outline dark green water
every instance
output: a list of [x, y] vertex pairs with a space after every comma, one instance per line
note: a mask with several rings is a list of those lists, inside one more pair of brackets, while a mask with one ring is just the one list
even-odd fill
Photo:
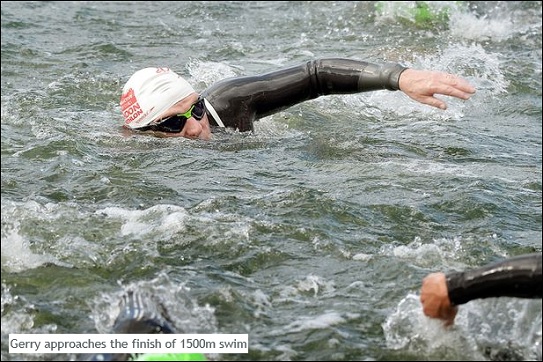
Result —
[[[541, 300], [504, 299], [473, 301], [461, 307], [454, 329], [445, 331], [438, 322], [423, 317], [417, 294], [423, 277], [431, 271], [464, 269], [526, 252], [542, 251], [542, 85], [541, 2], [429, 2], [434, 7], [449, 6], [449, 18], [430, 24], [415, 23], [407, 10], [412, 2], [387, 3], [365, 2], [8, 2], [1, 3], [2, 301], [2, 360], [70, 360], [76, 356], [60, 354], [32, 355], [8, 354], [8, 337], [14, 333], [108, 333], [123, 289], [138, 288], [159, 296], [180, 330], [187, 333], [249, 333], [250, 354], [213, 356], [221, 360], [541, 360]], [[478, 88], [477, 94], [467, 102], [447, 98], [449, 109], [443, 112], [415, 103], [397, 91], [319, 98], [257, 122], [255, 134], [220, 133], [208, 142], [123, 134], [118, 103], [122, 86], [135, 70], [148, 66], [168, 66], [188, 78], [198, 91], [224, 77], [262, 73], [326, 55], [377, 61], [397, 61], [412, 67], [450, 71], [466, 78]]]

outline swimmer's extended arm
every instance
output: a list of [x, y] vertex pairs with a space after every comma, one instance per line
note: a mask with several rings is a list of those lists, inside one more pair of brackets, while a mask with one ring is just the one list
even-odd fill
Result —
[[208, 99], [227, 126], [238, 128], [243, 131], [252, 129], [252, 121], [273, 114], [297, 104], [323, 95], [338, 94], [348, 94], [378, 90], [398, 90], [400, 75], [406, 68], [398, 64], [375, 64], [363, 61], [339, 58], [325, 58], [307, 62], [303, 64], [256, 76], [249, 76], [226, 79], [212, 86], [203, 92], [203, 96]]
[[449, 298], [453, 305], [457, 305], [466, 303], [470, 300], [493, 297], [542, 298], [542, 253], [534, 253], [511, 258], [476, 269], [462, 272], [449, 273], [446, 280]]
[[202, 94], [212, 105], [226, 126], [236, 128], [242, 131], [252, 130], [254, 120], [276, 113], [299, 103], [325, 95], [338, 94], [349, 94], [380, 90], [400, 90], [412, 99], [422, 103], [442, 109], [447, 109], [446, 103], [434, 95], [445, 95], [467, 100], [474, 94], [475, 88], [464, 79], [445, 72], [409, 69], [399, 64], [386, 63], [378, 64], [358, 60], [339, 58], [322, 58], [304, 63], [300, 65], [282, 69], [261, 75], [225, 79], [205, 90]]

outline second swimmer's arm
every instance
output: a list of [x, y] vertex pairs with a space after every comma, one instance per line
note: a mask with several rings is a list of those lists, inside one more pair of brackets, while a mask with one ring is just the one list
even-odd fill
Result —
[[484, 298], [497, 297], [542, 298], [542, 292], [541, 284], [542, 276], [542, 257], [541, 253], [536, 253], [519, 256], [473, 270], [448, 274], [446, 279], [449, 298], [453, 305], [457, 305], [466, 303], [471, 300]]

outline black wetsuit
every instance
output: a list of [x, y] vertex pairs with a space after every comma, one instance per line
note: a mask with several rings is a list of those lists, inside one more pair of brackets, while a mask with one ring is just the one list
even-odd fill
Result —
[[466, 303], [471, 300], [484, 298], [499, 297], [542, 298], [542, 253], [535, 253], [533, 254], [527, 254], [511, 258], [476, 269], [462, 272], [458, 272], [447, 274], [447, 285], [449, 298], [452, 304], [457, 305]]
[[[397, 64], [375, 64], [363, 61], [338, 58], [324, 58], [306, 62], [300, 65], [282, 69], [261, 75], [227, 78], [211, 86], [202, 92], [201, 96], [209, 102], [225, 126], [236, 129], [242, 132], [253, 130], [253, 121], [278, 112], [299, 103], [316, 98], [323, 95], [340, 94], [348, 94], [378, 90], [399, 90], [399, 79], [401, 72], [407, 68]], [[221, 124], [214, 119], [213, 112], [207, 109], [211, 125], [216, 126]]]

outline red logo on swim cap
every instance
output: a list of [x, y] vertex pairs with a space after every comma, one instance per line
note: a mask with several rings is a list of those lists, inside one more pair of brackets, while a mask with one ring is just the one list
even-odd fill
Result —
[[143, 111], [140, 106], [135, 95], [134, 91], [131, 87], [128, 92], [122, 95], [120, 101], [121, 110], [126, 124], [129, 124], [143, 114]]

